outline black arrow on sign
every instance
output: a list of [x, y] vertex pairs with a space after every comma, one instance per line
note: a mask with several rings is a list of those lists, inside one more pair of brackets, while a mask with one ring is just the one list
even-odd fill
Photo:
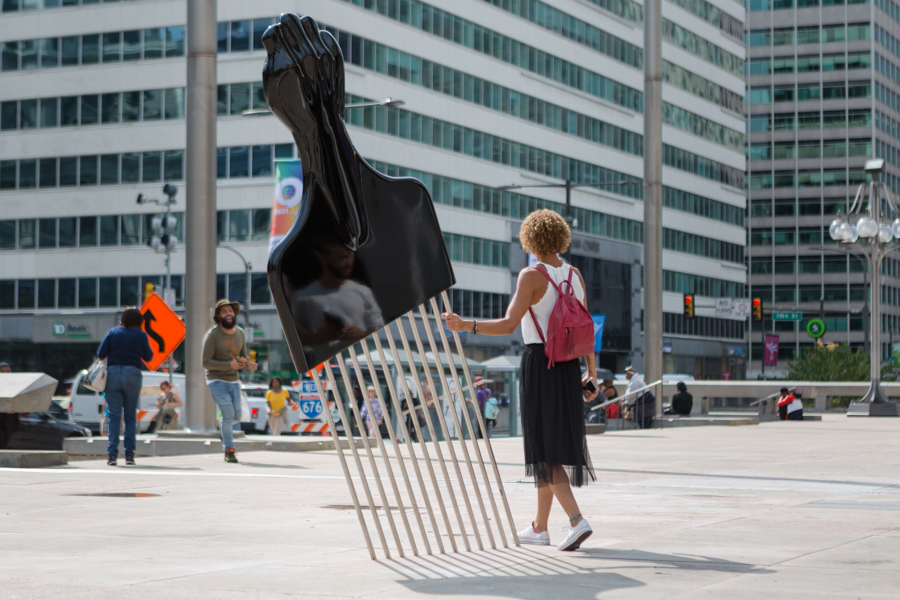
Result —
[[149, 337], [156, 341], [158, 345], [158, 353], [164, 353], [165, 349], [165, 341], [161, 336], [152, 329], [151, 322], [157, 321], [151, 310], [147, 310], [143, 315], [145, 331]]

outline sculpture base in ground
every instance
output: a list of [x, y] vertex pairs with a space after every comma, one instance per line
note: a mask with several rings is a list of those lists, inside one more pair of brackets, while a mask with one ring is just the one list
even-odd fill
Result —
[[857, 402], [852, 402], [849, 407], [847, 414], [848, 417], [866, 416], [877, 417], [895, 417], [900, 416], [900, 411], [897, 404], [893, 402], [881, 403]]

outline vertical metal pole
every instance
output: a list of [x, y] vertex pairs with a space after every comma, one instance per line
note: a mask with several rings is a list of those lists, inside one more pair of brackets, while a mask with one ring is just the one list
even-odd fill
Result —
[[[662, 142], [661, 135], [662, 83], [661, 60], [661, 0], [645, 0], [644, 7], [644, 181], [644, 361], [645, 381], [656, 381], [662, 379], [662, 223]], [[656, 415], [661, 415], [662, 399], [658, 395], [655, 409]]]
[[185, 364], [187, 401], [185, 407], [187, 426], [191, 431], [215, 431], [215, 415], [212, 397], [207, 387], [201, 358], [203, 340], [208, 328], [212, 326], [211, 309], [214, 303], [216, 270], [215, 251], [216, 221], [216, 132], [217, 98], [216, 77], [217, 29], [216, 0], [190, 0], [187, 7], [186, 213], [186, 274], [185, 278], [186, 322], [187, 327]]
[[877, 240], [873, 240], [869, 249], [872, 273], [871, 278], [871, 305], [869, 313], [869, 317], [871, 332], [871, 341], [869, 349], [872, 397], [870, 401], [878, 403], [883, 401], [880, 386], [882, 354], [881, 339], [881, 277], [880, 268], [882, 255]]
[[[573, 182], [571, 179], [567, 179], [565, 183], [566, 196], [565, 201], [565, 220], [569, 225], [571, 231], [572, 228], [571, 201], [571, 192], [573, 188]], [[571, 244], [565, 251], [564, 255], [566, 262], [571, 263]]]

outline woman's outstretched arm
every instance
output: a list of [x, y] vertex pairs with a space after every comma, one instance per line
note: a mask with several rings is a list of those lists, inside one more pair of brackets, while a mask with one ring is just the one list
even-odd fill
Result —
[[[546, 291], [548, 284], [547, 279], [534, 268], [527, 268], [520, 271], [515, 291], [505, 316], [499, 319], [477, 320], [477, 334], [490, 335], [507, 335], [514, 332], [532, 304], [539, 300]], [[451, 331], [472, 333], [475, 326], [475, 319], [464, 319], [453, 313], [443, 313], [442, 315]]]

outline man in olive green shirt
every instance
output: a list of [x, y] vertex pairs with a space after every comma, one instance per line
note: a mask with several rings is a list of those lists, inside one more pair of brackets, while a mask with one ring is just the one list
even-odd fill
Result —
[[222, 420], [220, 426], [226, 462], [237, 463], [233, 438], [233, 426], [241, 420], [241, 394], [239, 371], [246, 367], [252, 372], [256, 370], [257, 363], [250, 361], [244, 331], [236, 325], [236, 318], [239, 311], [239, 303], [224, 299], [217, 302], [214, 315], [216, 326], [209, 330], [204, 339], [202, 358], [207, 377], [207, 382], [215, 403], [222, 414]]

